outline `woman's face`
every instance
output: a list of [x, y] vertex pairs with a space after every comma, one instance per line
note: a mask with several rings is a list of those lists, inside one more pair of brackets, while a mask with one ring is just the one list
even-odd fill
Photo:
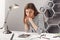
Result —
[[29, 17], [33, 17], [34, 15], [34, 10], [32, 9], [26, 9], [26, 15]]

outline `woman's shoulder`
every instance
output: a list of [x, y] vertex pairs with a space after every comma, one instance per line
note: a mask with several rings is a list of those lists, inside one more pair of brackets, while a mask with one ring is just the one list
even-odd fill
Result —
[[43, 17], [43, 14], [41, 13], [39, 13], [36, 17], [37, 20], [41, 19], [42, 21]]
[[38, 12], [37, 16], [41, 16], [42, 14]]
[[45, 14], [42, 13], [40, 13], [36, 16], [43, 16]]
[[43, 14], [42, 13], [38, 13], [37, 16], [35, 16], [34, 20], [38, 20], [42, 18], [43, 18]]

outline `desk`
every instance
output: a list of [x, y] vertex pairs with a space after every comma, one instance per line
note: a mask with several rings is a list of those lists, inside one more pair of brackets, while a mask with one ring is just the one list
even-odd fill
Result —
[[[60, 40], [60, 38], [54, 38], [52, 37], [57, 35], [56, 34], [52, 34], [46, 33], [39, 34], [35, 33], [29, 33], [23, 32], [19, 31], [21, 32], [17, 31], [13, 31], [14, 35], [13, 40]], [[18, 36], [23, 34], [30, 34], [30, 36], [26, 38], [19, 38]], [[46, 37], [50, 39], [40, 38], [38, 38], [43, 34], [46, 34]]]
[[[29, 33], [18, 31], [12, 31], [12, 34], [3, 34], [3, 31], [5, 30], [0, 30], [0, 40], [56, 40], [60, 40], [60, 38], [54, 38], [52, 37], [57, 35], [55, 34], [43, 33], [39, 34], [35, 33]], [[23, 34], [30, 34], [30, 36], [25, 38], [21, 38], [17, 36], [22, 35]], [[46, 34], [46, 37], [50, 39], [41, 38], [43, 37], [39, 38], [42, 34]], [[13, 33], [14, 33], [13, 39], [12, 37]], [[12, 39], [11, 39], [11, 38], [12, 38]]]

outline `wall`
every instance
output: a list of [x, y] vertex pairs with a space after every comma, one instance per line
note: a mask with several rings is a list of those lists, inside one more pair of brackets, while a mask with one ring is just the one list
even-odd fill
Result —
[[5, 0], [0, 0], [0, 28], [4, 26], [3, 23], [4, 25], [5, 13]]

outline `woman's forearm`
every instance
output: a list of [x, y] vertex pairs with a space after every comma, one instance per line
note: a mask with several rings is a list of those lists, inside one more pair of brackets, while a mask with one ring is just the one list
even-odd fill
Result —
[[38, 27], [37, 26], [33, 21], [30, 21], [30, 22], [32, 26], [35, 30], [36, 31]]
[[25, 25], [25, 31], [27, 32], [29, 29], [28, 25], [26, 23]]

